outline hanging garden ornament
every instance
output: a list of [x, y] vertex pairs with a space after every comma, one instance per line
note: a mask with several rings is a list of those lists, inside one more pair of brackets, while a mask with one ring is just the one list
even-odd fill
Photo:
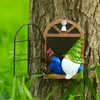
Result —
[[82, 50], [81, 52], [82, 49], [81, 48], [83, 39], [79, 39], [74, 45], [68, 52], [67, 54], [66, 52], [64, 59], [62, 61], [62, 68], [66, 75], [66, 77], [64, 78], [68, 79], [72, 78], [76, 73], [84, 70], [83, 66], [81, 65], [85, 62], [84, 61], [82, 58]]
[[67, 21], [66, 20], [62, 20], [61, 24], [62, 24], [61, 32], [62, 31], [66, 31], [66, 27]]

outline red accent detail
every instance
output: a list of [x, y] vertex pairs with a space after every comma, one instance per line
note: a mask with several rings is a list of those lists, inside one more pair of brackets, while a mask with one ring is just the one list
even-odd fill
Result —
[[53, 50], [50, 48], [49, 48], [46, 53], [47, 54], [50, 56], [54, 54], [55, 54]]
[[55, 54], [53, 50], [49, 55], [50, 56], [54, 54]]
[[46, 53], [47, 54], [51, 53], [53, 51], [51, 50], [53, 49], [49, 48]]

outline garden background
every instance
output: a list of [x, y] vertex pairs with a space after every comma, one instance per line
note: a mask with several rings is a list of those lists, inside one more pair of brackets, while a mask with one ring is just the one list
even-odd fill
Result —
[[[10, 95], [12, 90], [13, 76], [13, 50], [14, 46], [12, 45], [14, 45], [13, 40], [14, 42], [14, 36], [18, 28], [22, 25], [26, 23], [29, 23], [29, 0], [0, 0], [0, 100], [3, 100], [2, 95]], [[27, 73], [27, 62], [22, 61], [24, 62], [20, 62], [16, 63], [16, 65], [17, 75], [18, 75], [22, 73]], [[27, 47], [26, 49], [27, 43], [21, 44], [22, 43], [18, 44], [17, 45], [17, 53], [27, 53]], [[20, 31], [20, 32], [18, 36], [18, 39], [23, 39], [27, 38], [27, 27]], [[18, 59], [23, 57], [17, 57]], [[20, 68], [19, 66], [20, 64]], [[25, 59], [25, 56], [24, 57]]]

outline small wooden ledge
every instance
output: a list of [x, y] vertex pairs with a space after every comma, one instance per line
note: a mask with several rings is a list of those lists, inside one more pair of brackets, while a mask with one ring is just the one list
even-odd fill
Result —
[[[65, 79], [65, 77], [66, 75], [54, 74], [47, 74], [49, 75], [45, 75], [44, 78], [45, 79]], [[77, 77], [77, 73], [76, 75], [75, 75], [70, 79], [75, 79]]]

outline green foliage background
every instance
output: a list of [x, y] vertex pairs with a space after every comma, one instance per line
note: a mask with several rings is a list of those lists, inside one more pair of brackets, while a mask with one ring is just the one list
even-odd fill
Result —
[[[12, 85], [13, 79], [13, 47], [14, 35], [18, 28], [22, 25], [26, 23], [29, 23], [29, 0], [0, 0], [0, 94], [10, 94], [11, 92]], [[17, 72], [17, 76], [18, 75], [22, 73], [27, 73], [27, 66], [26, 68], [27, 62], [18, 62], [16, 67]], [[27, 43], [22, 44], [20, 43], [21, 44], [17, 44], [17, 53], [27, 53], [27, 48], [26, 50]], [[23, 29], [19, 32], [18, 39], [27, 39], [27, 27]], [[18, 58], [17, 56], [18, 60], [19, 58], [26, 58], [24, 57], [20, 57]]]

